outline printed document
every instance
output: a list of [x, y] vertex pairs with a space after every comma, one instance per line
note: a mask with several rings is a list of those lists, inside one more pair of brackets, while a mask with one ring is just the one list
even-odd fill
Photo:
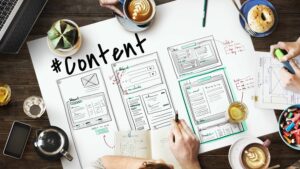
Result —
[[[283, 67], [282, 63], [272, 57], [269, 52], [256, 52], [256, 57], [259, 57], [259, 64], [257, 76], [258, 78], [256, 92], [256, 100], [259, 107], [271, 109], [278, 109], [282, 110], [285, 109], [291, 105], [300, 103], [300, 94], [290, 91], [284, 88], [281, 82], [280, 77], [280, 71]], [[297, 63], [300, 63], [299, 57], [297, 57], [296, 60]]]

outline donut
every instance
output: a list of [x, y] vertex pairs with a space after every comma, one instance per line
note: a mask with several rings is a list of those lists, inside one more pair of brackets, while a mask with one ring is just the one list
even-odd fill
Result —
[[249, 12], [247, 17], [250, 28], [254, 31], [258, 33], [262, 33], [266, 32], [271, 29], [274, 24], [275, 20], [274, 14], [272, 10], [268, 6], [262, 5], [257, 5], [253, 7], [252, 7]]

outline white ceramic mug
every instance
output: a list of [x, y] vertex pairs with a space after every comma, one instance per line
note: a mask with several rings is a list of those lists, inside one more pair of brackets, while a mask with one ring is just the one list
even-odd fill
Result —
[[243, 154], [248, 148], [253, 147], [258, 147], [263, 150], [266, 157], [266, 161], [263, 167], [259, 168], [262, 169], [267, 169], [269, 166], [271, 159], [270, 153], [268, 147], [269, 147], [271, 143], [272, 142], [268, 139], [264, 141], [263, 144], [257, 143], [252, 143], [247, 145], [241, 152], [240, 157], [240, 161], [244, 169], [251, 169], [251, 168], [246, 166], [244, 161], [243, 160]]
[[231, 146], [228, 153], [228, 157], [229, 163], [232, 169], [248, 169], [243, 165], [242, 154], [247, 146], [253, 145], [254, 144], [258, 144], [258, 146], [262, 146], [263, 150], [265, 150], [267, 158], [267, 160], [265, 167], [261, 169], [267, 168], [266, 166], [269, 166], [270, 161], [271, 157], [268, 148], [270, 144], [270, 140], [267, 140], [264, 142], [261, 140], [255, 137], [245, 137], [238, 140], [234, 143]]

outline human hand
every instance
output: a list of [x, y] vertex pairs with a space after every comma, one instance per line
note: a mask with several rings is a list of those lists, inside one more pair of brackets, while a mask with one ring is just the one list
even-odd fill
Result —
[[289, 61], [291, 65], [295, 72], [295, 74], [292, 74], [288, 72], [285, 68], [282, 68], [280, 71], [280, 77], [282, 85], [287, 89], [292, 91], [295, 92], [300, 93], [300, 69], [296, 62], [293, 59]]
[[198, 159], [198, 153], [200, 144], [199, 141], [195, 135], [192, 131], [188, 126], [184, 120], [180, 120], [176, 123], [173, 119], [171, 125], [171, 129], [169, 137], [169, 142], [170, 148], [173, 154], [183, 169], [200, 169], [200, 165]]
[[124, 15], [122, 11], [117, 7], [117, 5], [119, 2], [119, 0], [99, 0], [100, 6], [107, 8], [113, 11], [117, 14], [123, 17], [124, 17]]
[[279, 48], [282, 49], [286, 50], [289, 53], [285, 55], [281, 60], [282, 61], [286, 61], [291, 59], [299, 55], [300, 55], [300, 36], [297, 41], [293, 42], [278, 42], [277, 44], [273, 45], [271, 45], [270, 49], [271, 55], [275, 57], [274, 54], [275, 49]]

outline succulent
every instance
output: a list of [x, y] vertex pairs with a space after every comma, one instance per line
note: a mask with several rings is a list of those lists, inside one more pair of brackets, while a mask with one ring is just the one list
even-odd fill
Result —
[[59, 20], [52, 25], [51, 29], [47, 32], [48, 38], [55, 49], [68, 49], [74, 46], [76, 43], [78, 39], [78, 31], [76, 27], [72, 24], [68, 22], [61, 20]]

